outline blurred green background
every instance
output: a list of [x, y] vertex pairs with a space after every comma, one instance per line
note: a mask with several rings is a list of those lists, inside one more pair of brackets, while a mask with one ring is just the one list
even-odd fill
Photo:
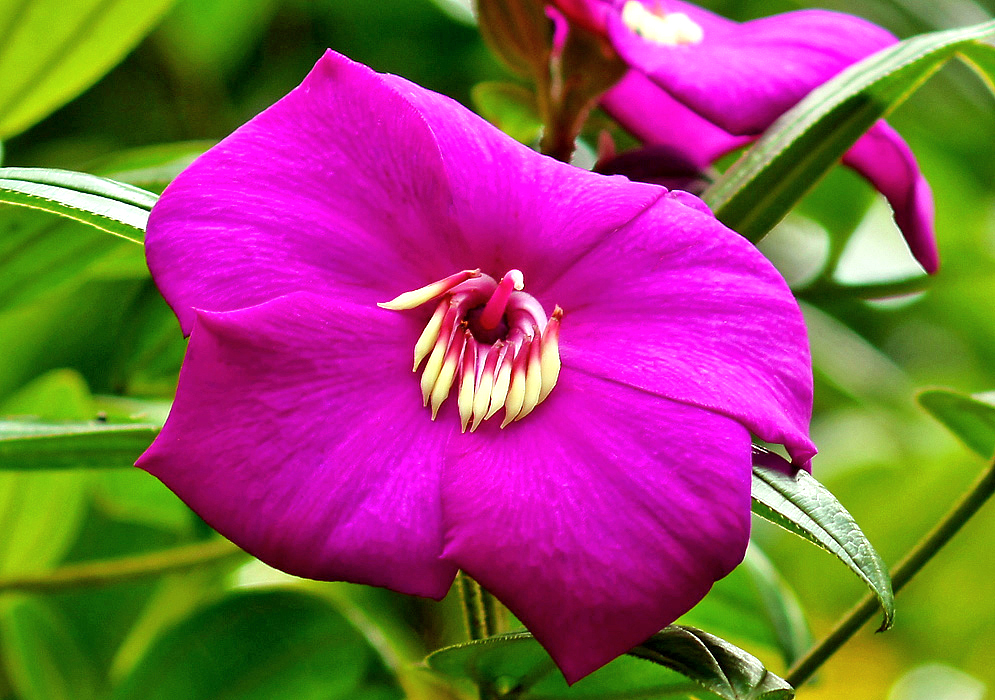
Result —
[[[810, 326], [817, 382], [814, 436], [821, 450], [813, 471], [851, 511], [889, 564], [924, 534], [984, 465], [916, 404], [917, 390], [946, 385], [967, 393], [995, 390], [995, 101], [975, 74], [952, 63], [918, 92], [890, 119], [912, 146], [935, 193], [942, 269], [925, 293], [885, 303], [828, 295], [805, 285], [816, 275], [851, 283], [893, 280], [919, 273], [882, 203], [861, 180], [847, 172], [833, 172], [761, 247], [798, 287]], [[258, 683], [223, 693], [225, 669], [238, 674], [252, 665], [252, 643], [285, 645], [300, 683], [294, 698], [390, 698], [400, 693], [389, 669], [463, 634], [453, 601], [435, 604], [353, 586], [288, 583], [276, 574], [235, 559], [204, 570], [91, 590], [32, 596], [0, 595], [0, 700], [114, 697], [284, 697]], [[3, 165], [53, 167], [89, 171], [159, 190], [191, 158], [294, 87], [327, 47], [470, 104], [470, 88], [483, 80], [512, 79], [489, 53], [459, 5], [420, 0], [178, 0], [145, 21], [154, 28], [111, 72], [48, 117], [3, 142]], [[175, 321], [148, 278], [139, 247], [45, 214], [0, 205], [0, 415], [86, 420], [102, 414], [150, 417], [162, 412], [172, 393], [185, 345]], [[995, 694], [995, 507], [989, 505], [899, 597], [895, 630], [875, 636], [869, 627], [825, 667], [818, 683], [801, 690], [800, 698], [975, 700]], [[206, 539], [209, 531], [154, 480], [138, 470], [0, 473], [0, 580], [38, 572], [61, 564], [129, 554]], [[817, 638], [864, 592], [862, 584], [831, 556], [763, 523], [755, 537], [799, 596]], [[818, 5], [862, 15], [905, 37], [919, 32], [979, 22], [995, 14], [994, 0], [835, 0]], [[223, 615], [235, 592], [272, 581], [306, 589], [333, 605], [314, 610], [314, 600], [265, 592], [235, 615]], [[701, 4], [743, 20], [803, 6], [809, 3], [716, 0]], [[168, 671], [186, 641], [202, 651], [199, 687], [171, 687]], [[23, 4], [0, 0], [0, 81], [20, 69], [4, 44]], [[340, 664], [307, 652], [331, 637], [344, 652]], [[776, 670], [784, 670], [774, 654], [753, 648]], [[443, 697], [403, 682], [411, 696]], [[133, 397], [134, 404], [103, 398], [110, 395]], [[328, 664], [351, 674], [327, 674]]]

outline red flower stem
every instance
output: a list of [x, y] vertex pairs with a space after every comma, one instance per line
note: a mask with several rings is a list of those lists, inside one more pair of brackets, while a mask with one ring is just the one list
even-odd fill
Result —
[[[995, 463], [993, 463], [930, 532], [917, 543], [893, 569], [891, 574], [893, 589], [896, 594], [936, 555], [995, 492]], [[826, 638], [812, 649], [789, 670], [784, 679], [792, 686], [796, 688], [810, 679], [818, 669], [861, 628], [878, 610], [877, 598], [872, 594], [868, 594], [844, 616]]]

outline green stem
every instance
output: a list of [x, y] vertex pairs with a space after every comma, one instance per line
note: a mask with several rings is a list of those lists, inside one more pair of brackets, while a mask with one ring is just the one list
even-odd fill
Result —
[[840, 284], [830, 279], [821, 280], [801, 289], [793, 290], [797, 297], [809, 301], [817, 301], [823, 299], [844, 297], [862, 299], [882, 299], [918, 293], [927, 290], [932, 281], [931, 277], [924, 275], [888, 282], [852, 285]]
[[[457, 577], [457, 584], [463, 605], [464, 620], [470, 640], [484, 639], [497, 633], [498, 629], [498, 604], [495, 598], [461, 570]], [[500, 697], [496, 689], [492, 684], [485, 682], [478, 683], [480, 700], [496, 700]]]
[[0, 580], [0, 592], [48, 593], [87, 587], [104, 586], [193, 569], [245, 556], [244, 552], [226, 540], [213, 540], [206, 542], [193, 544], [131, 557], [66, 565], [43, 573]]
[[487, 635], [490, 636], [501, 634], [505, 632], [505, 621], [503, 613], [503, 608], [494, 596], [486, 590], [481, 588], [481, 598]]
[[468, 636], [471, 641], [483, 639], [488, 636], [487, 623], [479, 585], [462, 571], [456, 576], [463, 607], [464, 620]]
[[[979, 478], [959, 501], [926, 536], [919, 541], [893, 569], [891, 576], [894, 593], [898, 593], [951, 539], [995, 492], [995, 462]], [[796, 688], [805, 682], [875, 614], [878, 609], [877, 598], [872, 594], [868, 594], [845, 615], [825, 639], [812, 649], [789, 670], [785, 677], [786, 682]]]

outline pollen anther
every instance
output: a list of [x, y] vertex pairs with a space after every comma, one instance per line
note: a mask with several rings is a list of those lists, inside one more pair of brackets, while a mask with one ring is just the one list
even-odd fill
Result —
[[504, 408], [501, 428], [528, 415], [547, 398], [557, 381], [560, 369], [558, 343], [562, 310], [557, 306], [549, 319], [538, 301], [524, 291], [524, 277], [519, 270], [511, 270], [498, 281], [478, 270], [465, 270], [379, 305], [390, 310], [404, 310], [439, 299], [437, 306], [414, 346], [414, 372], [424, 363], [420, 381], [424, 406], [430, 406], [433, 421], [454, 388], [457, 394], [457, 408], [462, 430], [473, 432], [485, 421]]
[[387, 302], [377, 303], [381, 308], [392, 310], [405, 310], [415, 308], [449, 291], [458, 285], [470, 279], [480, 277], [481, 273], [480, 269], [462, 271], [413, 291], [406, 292]]
[[639, 0], [630, 0], [622, 7], [621, 20], [628, 28], [647, 41], [663, 46], [677, 46], [700, 43], [704, 38], [703, 28], [684, 13], [657, 13], [649, 9]]

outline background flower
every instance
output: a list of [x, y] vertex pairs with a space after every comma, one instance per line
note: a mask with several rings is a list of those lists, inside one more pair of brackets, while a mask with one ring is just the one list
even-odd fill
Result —
[[[672, 0], [641, 3], [637, 0], [554, 0], [554, 4], [573, 22], [604, 37], [632, 70], [602, 97], [601, 104], [625, 129], [656, 150], [645, 151], [639, 161], [643, 171], [655, 160], [656, 180], [669, 175], [684, 177], [685, 163], [694, 163], [703, 170], [725, 154], [749, 143], [807, 94], [853, 64], [898, 41], [891, 33], [857, 16], [822, 10], [801, 10], [741, 23], [729, 20], [690, 3]], [[881, 120], [844, 155], [843, 163], [860, 173], [885, 196], [916, 260], [930, 273], [938, 269], [932, 193], [912, 153], [898, 133]], [[639, 18], [646, 24], [676, 16], [686, 17], [701, 31], [700, 37], [670, 43], [650, 38], [637, 25]], [[627, 162], [606, 164], [610, 172], [631, 172], [633, 157]], [[628, 21], [624, 17], [625, 6], [647, 8]]]

